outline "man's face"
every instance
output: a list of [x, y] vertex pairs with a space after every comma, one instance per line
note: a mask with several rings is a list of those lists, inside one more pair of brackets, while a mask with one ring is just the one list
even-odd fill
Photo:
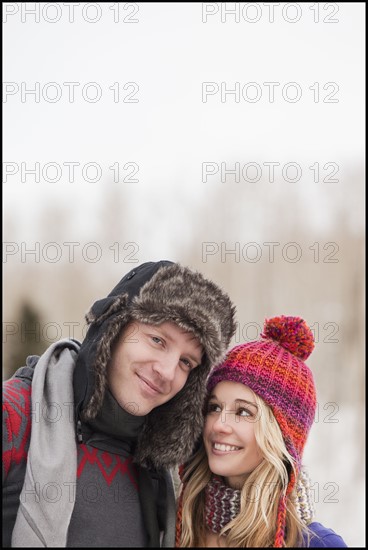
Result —
[[184, 331], [173, 323], [167, 322], [157, 325], [151, 325], [135, 322], [127, 326], [114, 348], [107, 372], [109, 388], [114, 397], [122, 408], [133, 415], [140, 416], [146, 415], [154, 408], [168, 401], [183, 388], [192, 369], [200, 366], [203, 350], [199, 341], [190, 333]]

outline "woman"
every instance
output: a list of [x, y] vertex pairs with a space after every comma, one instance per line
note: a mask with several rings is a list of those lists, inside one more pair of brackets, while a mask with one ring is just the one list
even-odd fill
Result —
[[314, 347], [313, 335], [306, 323], [298, 317], [281, 316], [266, 321], [261, 340], [237, 346], [230, 351], [224, 361], [212, 371], [208, 381], [203, 440], [195, 457], [181, 469], [183, 488], [179, 501], [177, 528], [177, 547], [346, 547], [340, 536], [315, 521], [306, 526], [298, 513], [296, 485], [302, 473], [302, 454], [316, 411], [316, 392], [312, 374], [303, 361], [307, 359]]

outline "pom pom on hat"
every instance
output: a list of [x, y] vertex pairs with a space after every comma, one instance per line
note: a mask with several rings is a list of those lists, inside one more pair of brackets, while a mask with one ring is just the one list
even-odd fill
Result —
[[304, 320], [299, 317], [285, 316], [281, 316], [266, 320], [264, 326], [264, 331], [261, 335], [262, 338], [274, 340], [291, 353], [298, 358], [304, 360], [308, 358], [314, 348], [314, 338], [312, 332]]

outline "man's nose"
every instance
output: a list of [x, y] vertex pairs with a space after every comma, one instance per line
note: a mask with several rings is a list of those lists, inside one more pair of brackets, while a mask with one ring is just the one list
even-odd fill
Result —
[[172, 382], [175, 377], [177, 365], [179, 364], [180, 358], [177, 354], [169, 354], [159, 361], [155, 362], [153, 366], [153, 370], [158, 374], [160, 378], [168, 382]]

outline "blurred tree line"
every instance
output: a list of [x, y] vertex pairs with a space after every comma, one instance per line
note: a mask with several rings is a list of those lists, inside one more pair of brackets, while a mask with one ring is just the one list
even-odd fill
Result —
[[4, 361], [3, 378], [6, 379], [10, 378], [18, 368], [25, 365], [27, 356], [32, 355], [40, 355], [45, 351], [49, 344], [43, 337], [42, 322], [42, 317], [40, 311], [27, 301], [23, 301], [20, 306], [19, 312], [16, 317], [17, 321], [6, 322], [4, 329], [4, 334], [3, 338], [4, 342], [8, 344], [6, 361]]

